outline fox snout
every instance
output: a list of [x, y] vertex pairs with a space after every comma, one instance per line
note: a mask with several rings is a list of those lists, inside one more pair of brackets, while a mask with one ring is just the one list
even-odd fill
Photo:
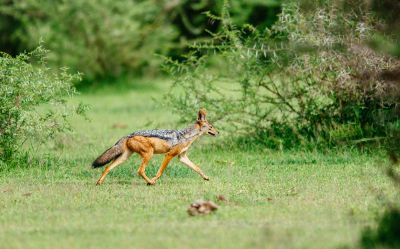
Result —
[[212, 136], [217, 136], [219, 133], [220, 132], [213, 127], [212, 127], [208, 130], [208, 134]]

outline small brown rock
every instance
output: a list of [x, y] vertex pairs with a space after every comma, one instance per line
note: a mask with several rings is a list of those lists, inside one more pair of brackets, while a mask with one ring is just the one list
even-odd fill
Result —
[[220, 195], [218, 195], [217, 198], [218, 201], [226, 201], [228, 200], [224, 197], [226, 196]]
[[193, 216], [198, 215], [208, 214], [218, 209], [218, 207], [214, 202], [210, 201], [198, 200], [190, 205], [187, 211], [189, 215]]

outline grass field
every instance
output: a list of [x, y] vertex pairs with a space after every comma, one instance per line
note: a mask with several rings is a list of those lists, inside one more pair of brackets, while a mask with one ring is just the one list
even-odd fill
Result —
[[[327, 152], [283, 152], [257, 149], [244, 151], [239, 148], [224, 149], [220, 145], [225, 138], [203, 138], [189, 151], [189, 157], [200, 166], [211, 179], [208, 183], [174, 159], [163, 176], [155, 186], [148, 186], [136, 174], [140, 160], [138, 156], [132, 156], [130, 160], [110, 173], [103, 186], [94, 186], [102, 170], [92, 170], [89, 165], [95, 157], [121, 137], [137, 129], [154, 128], [176, 128], [177, 117], [168, 108], [159, 106], [151, 99], [162, 96], [166, 89], [165, 84], [150, 86], [140, 83], [138, 88], [114, 90], [104, 89], [95, 93], [87, 92], [73, 99], [74, 103], [81, 101], [92, 106], [88, 114], [90, 122], [78, 117], [73, 120], [75, 133], [57, 138], [44, 146], [37, 145], [35, 153], [42, 166], [23, 165], [0, 173], [0, 248], [229, 248], [321, 248], [356, 247], [361, 230], [368, 225], [373, 225], [376, 214], [381, 212], [381, 204], [377, 194], [393, 195], [393, 188], [380, 169], [385, 153], [365, 154], [358, 151], [344, 149]], [[208, 199], [216, 201], [216, 195], [224, 195], [228, 201], [217, 203], [221, 206], [215, 214], [201, 217], [189, 217], [186, 212], [188, 205], [198, 199]], [[163, 157], [155, 156], [147, 169], [147, 176], [154, 176]]]

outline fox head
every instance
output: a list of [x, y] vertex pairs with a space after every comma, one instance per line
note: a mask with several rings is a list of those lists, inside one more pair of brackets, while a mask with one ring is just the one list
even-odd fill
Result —
[[196, 123], [198, 126], [198, 128], [202, 134], [204, 134], [206, 133], [210, 135], [215, 136], [219, 134], [219, 132], [214, 128], [212, 124], [207, 121], [206, 116], [206, 110], [202, 108], [203, 109], [200, 109], [198, 113], [198, 117]]

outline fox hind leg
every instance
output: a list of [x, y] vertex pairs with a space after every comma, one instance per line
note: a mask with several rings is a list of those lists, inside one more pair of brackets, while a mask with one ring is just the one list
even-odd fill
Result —
[[114, 168], [121, 164], [129, 158], [129, 156], [133, 153], [129, 152], [126, 152], [124, 153], [114, 160], [106, 167], [101, 176], [96, 183], [96, 185], [100, 185], [104, 182], [105, 178], [110, 171]]
[[154, 181], [152, 181], [146, 176], [145, 171], [146, 167], [148, 164], [153, 155], [153, 151], [152, 150], [144, 153], [140, 153], [140, 154], [142, 158], [142, 162], [138, 170], [138, 174], [146, 181], [148, 185], [153, 185], [154, 183]]

